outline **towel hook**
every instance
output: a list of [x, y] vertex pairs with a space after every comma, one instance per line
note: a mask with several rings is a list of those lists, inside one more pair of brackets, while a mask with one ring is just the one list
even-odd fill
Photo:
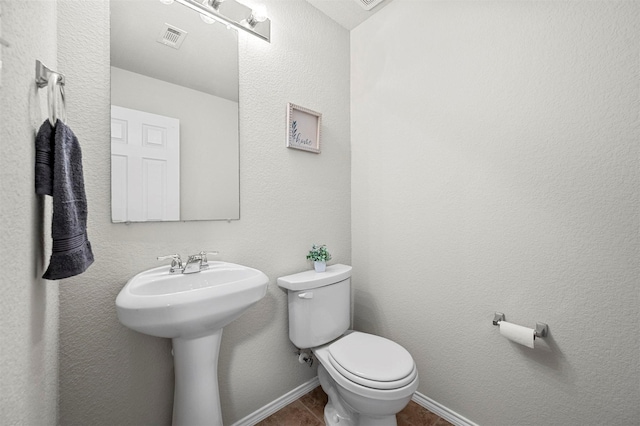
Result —
[[56, 108], [57, 98], [55, 94], [55, 89], [57, 85], [57, 81], [58, 77], [54, 72], [49, 75], [49, 80], [47, 89], [48, 111], [49, 120], [52, 126], [55, 126], [58, 118]]
[[36, 76], [35, 80], [38, 88], [43, 88], [48, 85], [49, 81], [49, 76], [54, 72], [58, 77], [58, 84], [65, 86], [65, 77], [63, 74], [53, 71], [47, 67], [40, 61], [36, 59]]
[[[36, 59], [36, 83], [39, 88], [47, 87], [49, 121], [53, 127], [59, 118], [64, 122], [66, 122], [66, 107], [64, 87], [65, 82], [65, 78], [63, 74], [51, 70], [40, 61]], [[56, 86], [59, 92], [59, 98], [56, 92]]]

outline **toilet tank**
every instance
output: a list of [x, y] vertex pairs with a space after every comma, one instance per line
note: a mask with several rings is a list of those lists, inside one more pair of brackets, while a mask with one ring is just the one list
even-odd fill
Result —
[[297, 348], [312, 348], [330, 342], [344, 333], [350, 327], [350, 288], [351, 266], [337, 264], [327, 266], [326, 271], [319, 273], [312, 270], [278, 278], [277, 282], [280, 287], [288, 289], [289, 338]]

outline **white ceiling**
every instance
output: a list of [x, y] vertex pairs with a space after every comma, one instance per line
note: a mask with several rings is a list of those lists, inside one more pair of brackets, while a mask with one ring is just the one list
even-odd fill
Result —
[[351, 30], [363, 22], [391, 2], [393, 0], [384, 0], [379, 4], [369, 11], [365, 10], [360, 4], [360, 0], [305, 0], [331, 18], [346, 29]]

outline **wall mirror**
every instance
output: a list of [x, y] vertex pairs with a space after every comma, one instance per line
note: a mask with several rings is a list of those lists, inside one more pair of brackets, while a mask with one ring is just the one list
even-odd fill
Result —
[[207, 24], [199, 14], [177, 3], [164, 4], [157, 0], [111, 0], [111, 54], [111, 201], [113, 222], [177, 221], [239, 219], [238, 45], [237, 32], [217, 23]]

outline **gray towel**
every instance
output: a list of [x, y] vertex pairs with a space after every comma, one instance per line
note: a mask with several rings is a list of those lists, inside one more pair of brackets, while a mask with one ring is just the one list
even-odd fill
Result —
[[36, 137], [35, 179], [35, 186], [36, 194], [45, 195], [53, 195], [53, 163], [54, 137], [53, 128], [47, 119], [40, 128]]
[[35, 189], [37, 194], [49, 195], [53, 198], [52, 239], [52, 255], [47, 270], [42, 277], [49, 280], [57, 280], [81, 274], [93, 263], [94, 259], [86, 231], [87, 213], [87, 204], [84, 187], [81, 152], [79, 142], [69, 127], [59, 120], [53, 128], [48, 120], [44, 121], [36, 137]]

